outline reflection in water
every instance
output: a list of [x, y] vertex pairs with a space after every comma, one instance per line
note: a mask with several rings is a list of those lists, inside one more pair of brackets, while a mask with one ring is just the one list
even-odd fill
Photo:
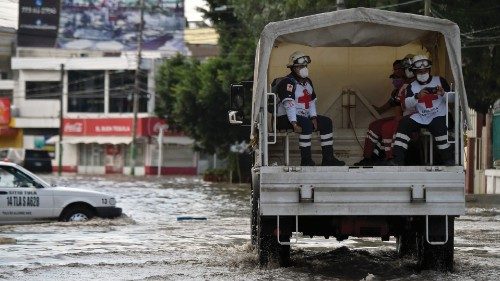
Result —
[[[64, 185], [98, 190], [113, 194], [126, 215], [114, 220], [98, 219], [82, 222], [64, 223], [58, 222], [29, 225], [0, 226], [0, 279], [13, 280], [86, 280], [96, 279], [117, 280], [277, 280], [433, 280], [500, 280], [500, 223], [500, 212], [494, 208], [472, 208], [456, 222], [456, 273], [445, 274], [428, 271], [419, 272], [414, 260], [397, 258], [394, 240], [383, 242], [378, 239], [351, 239], [341, 242], [319, 238], [302, 238], [307, 243], [292, 248], [292, 267], [282, 269], [272, 263], [265, 268], [259, 268], [256, 250], [249, 244], [249, 185], [213, 184], [204, 182], [196, 178], [153, 177], [149, 178], [72, 176], [74, 177], [52, 177], [47, 180]], [[180, 216], [206, 217], [204, 221], [193, 220], [177, 221]]]

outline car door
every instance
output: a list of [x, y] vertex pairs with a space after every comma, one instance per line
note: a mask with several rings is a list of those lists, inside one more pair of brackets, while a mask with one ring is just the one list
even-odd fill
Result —
[[49, 218], [53, 216], [53, 196], [51, 190], [38, 183], [28, 175], [18, 169], [14, 166], [0, 166], [0, 220], [4, 222], [25, 222]]

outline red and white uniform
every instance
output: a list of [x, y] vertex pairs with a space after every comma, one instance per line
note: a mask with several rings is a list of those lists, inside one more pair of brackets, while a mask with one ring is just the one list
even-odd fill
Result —
[[296, 121], [296, 115], [302, 116], [308, 118], [317, 116], [316, 105], [316, 96], [311, 82], [308, 78], [305, 83], [301, 84], [292, 78], [287, 77], [279, 83], [279, 87], [283, 89], [278, 91], [279, 104], [277, 110], [277, 116], [287, 115], [289, 121], [291, 122]]
[[454, 97], [453, 94], [447, 93], [442, 96], [435, 94], [430, 94], [417, 100], [415, 95], [425, 88], [430, 88], [438, 86], [443, 87], [445, 91], [449, 91], [449, 86], [445, 79], [438, 76], [432, 76], [428, 84], [423, 84], [416, 81], [412, 82], [408, 88], [405, 103], [406, 108], [413, 109], [418, 113], [411, 114], [411, 119], [420, 124], [427, 125], [436, 117], [442, 116], [446, 116], [447, 112], [446, 95], [450, 95], [448, 98], [452, 101]]

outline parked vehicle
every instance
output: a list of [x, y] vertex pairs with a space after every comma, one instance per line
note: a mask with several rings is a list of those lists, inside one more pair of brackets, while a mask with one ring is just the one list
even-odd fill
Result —
[[0, 160], [15, 163], [33, 172], [46, 173], [52, 173], [52, 159], [49, 154], [46, 150], [35, 149], [13, 148], [6, 148], [4, 149], [0, 149]]
[[94, 217], [113, 218], [120, 216], [122, 212], [121, 208], [116, 207], [116, 199], [110, 195], [103, 193], [94, 191], [75, 188], [52, 186], [34, 174], [14, 163], [0, 161], [0, 224], [28, 223], [54, 220], [67, 221], [84, 221]]
[[[229, 118], [230, 124], [251, 125], [251, 138], [254, 145], [254, 161], [252, 169], [252, 209], [251, 226], [252, 242], [258, 249], [261, 264], [266, 264], [271, 257], [277, 259], [281, 265], [287, 265], [290, 259], [290, 247], [297, 243], [306, 243], [306, 237], [334, 237], [339, 241], [351, 237], [379, 237], [386, 241], [391, 236], [396, 237], [398, 252], [403, 255], [415, 252], [422, 267], [449, 270], [453, 269], [454, 235], [454, 219], [465, 213], [463, 151], [463, 125], [468, 123], [467, 102], [461, 67], [460, 31], [457, 25], [447, 20], [416, 15], [364, 8], [356, 8], [302, 17], [268, 24], [262, 32], [256, 53], [253, 87], [249, 88], [243, 84], [232, 85]], [[393, 61], [408, 54], [428, 53], [433, 61], [433, 74], [439, 75], [452, 82], [456, 93], [450, 112], [454, 117], [454, 132], [450, 133], [449, 142], [454, 148], [455, 166], [436, 166], [433, 157], [433, 141], [425, 131], [421, 137], [426, 143], [421, 150], [424, 162], [419, 166], [349, 166], [362, 158], [361, 142], [369, 123], [380, 116], [372, 105], [389, 96], [392, 86], [387, 78]], [[318, 100], [318, 113], [331, 117], [334, 122], [334, 147], [336, 156], [346, 162], [347, 166], [300, 166], [297, 135], [292, 132], [277, 132], [276, 127], [276, 97], [270, 86], [273, 79], [285, 76], [288, 72], [285, 66], [291, 53], [298, 50], [308, 54], [313, 62], [308, 66]], [[252, 105], [250, 116], [246, 118], [244, 104]], [[316, 151], [315, 162], [319, 164], [321, 155]], [[251, 99], [247, 97], [247, 93], [253, 94]]]

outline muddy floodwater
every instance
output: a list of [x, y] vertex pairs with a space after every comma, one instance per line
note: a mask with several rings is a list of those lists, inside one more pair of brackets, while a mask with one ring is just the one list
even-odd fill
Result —
[[[148, 178], [63, 176], [44, 177], [59, 184], [102, 191], [115, 195], [125, 215], [115, 220], [96, 219], [87, 222], [69, 223], [56, 222], [39, 224], [0, 226], [0, 280], [106, 280], [346, 280], [500, 280], [500, 206], [474, 206], [468, 207], [466, 215], [458, 218], [455, 224], [455, 273], [440, 273], [432, 271], [419, 271], [413, 259], [398, 259], [395, 249], [395, 239], [383, 243], [378, 239], [354, 239], [338, 242], [334, 239], [315, 238], [302, 240], [309, 243], [292, 247], [292, 265], [288, 268], [279, 268], [275, 263], [261, 269], [258, 265], [257, 253], [250, 244], [249, 189], [248, 185], [236, 185], [207, 183], [195, 178], [152, 177]], [[203, 220], [177, 220], [186, 216], [207, 219]]]

